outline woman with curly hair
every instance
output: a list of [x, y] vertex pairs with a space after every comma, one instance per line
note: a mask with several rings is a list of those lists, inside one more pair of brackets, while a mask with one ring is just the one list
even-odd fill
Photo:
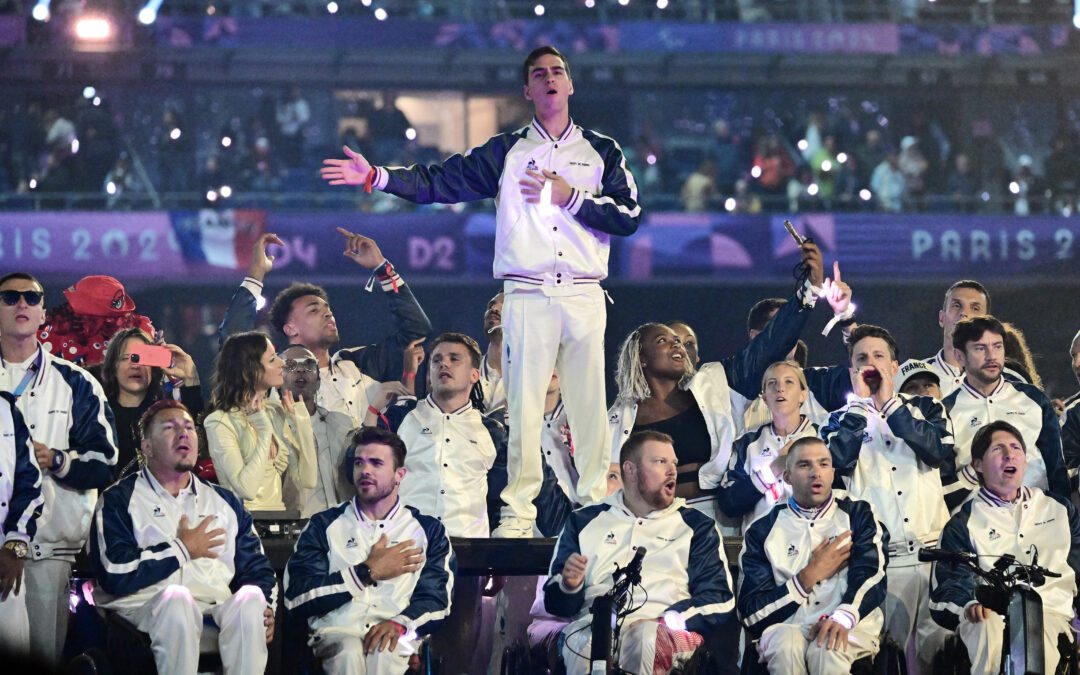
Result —
[[317, 476], [317, 463], [311, 420], [302, 399], [295, 401], [288, 389], [281, 389], [281, 401], [266, 400], [268, 391], [283, 384], [283, 365], [267, 335], [257, 331], [233, 334], [225, 340], [214, 365], [214, 384], [209, 413], [203, 421], [210, 453], [219, 482], [236, 493], [251, 511], [285, 510], [281, 478], [286, 471], [297, 488], [314, 488]]
[[100, 377], [106, 397], [115, 417], [117, 434], [118, 460], [114, 469], [116, 479], [124, 476], [135, 464], [139, 443], [138, 423], [143, 413], [156, 401], [172, 396], [175, 386], [179, 387], [180, 401], [195, 414], [203, 408], [203, 399], [198, 372], [191, 357], [178, 346], [170, 344], [163, 345], [173, 354], [172, 367], [164, 368], [141, 365], [130, 358], [132, 347], [139, 344], [154, 344], [151, 336], [139, 327], [129, 327], [116, 332], [108, 342], [100, 372]]

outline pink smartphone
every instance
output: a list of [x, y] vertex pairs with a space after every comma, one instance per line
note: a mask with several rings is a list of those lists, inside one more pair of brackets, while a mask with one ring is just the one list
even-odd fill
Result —
[[146, 366], [167, 368], [172, 365], [173, 357], [172, 353], [168, 348], [157, 345], [138, 344], [131, 347], [130, 354], [130, 361], [139, 365]]

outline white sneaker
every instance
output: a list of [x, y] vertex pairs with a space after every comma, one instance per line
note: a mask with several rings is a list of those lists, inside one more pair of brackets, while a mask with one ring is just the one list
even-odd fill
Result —
[[491, 538], [531, 538], [533, 534], [534, 521], [522, 518], [512, 517], [504, 517], [500, 519], [499, 525], [491, 534]]

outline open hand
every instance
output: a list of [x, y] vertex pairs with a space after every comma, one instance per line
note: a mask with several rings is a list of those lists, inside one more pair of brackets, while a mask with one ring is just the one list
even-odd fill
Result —
[[324, 159], [324, 165], [320, 171], [322, 178], [328, 181], [330, 185], [360, 185], [364, 184], [371, 169], [370, 163], [359, 153], [344, 145], [343, 149], [347, 159]]

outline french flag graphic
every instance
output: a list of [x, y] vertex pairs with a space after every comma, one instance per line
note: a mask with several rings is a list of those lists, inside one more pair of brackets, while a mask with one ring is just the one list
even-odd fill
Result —
[[172, 212], [173, 228], [187, 265], [203, 263], [208, 267], [224, 271], [243, 270], [250, 265], [253, 245], [266, 229], [266, 211], [250, 209], [225, 210], [219, 211], [204, 209], [199, 211]]

